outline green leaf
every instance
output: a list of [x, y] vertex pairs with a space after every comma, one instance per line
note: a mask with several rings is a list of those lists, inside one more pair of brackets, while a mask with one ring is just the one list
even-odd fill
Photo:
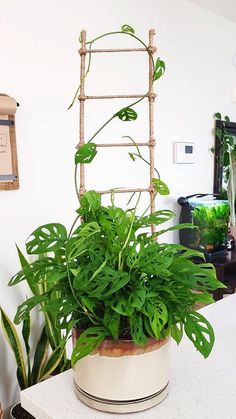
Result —
[[19, 378], [19, 384], [22, 390], [23, 389], [27, 387], [27, 379], [24, 361], [23, 351], [20, 342], [16, 329], [14, 325], [10, 319], [6, 314], [2, 308], [0, 306], [1, 320], [1, 325], [5, 336], [14, 354], [16, 362], [16, 364], [19, 370], [18, 374]]
[[127, 24], [123, 24], [125, 25], [122, 25], [121, 30], [123, 32], [131, 33], [134, 34], [135, 32], [135, 31], [132, 27]]
[[221, 129], [217, 127], [215, 129], [215, 134], [219, 141], [220, 140], [222, 139], [222, 129]]
[[91, 191], [85, 192], [80, 200], [80, 207], [77, 211], [79, 214], [87, 216], [86, 215], [86, 214], [91, 213], [95, 216], [97, 213], [101, 208], [101, 195], [98, 193], [92, 190]]
[[107, 307], [104, 314], [103, 323], [106, 329], [109, 330], [113, 339], [116, 340], [118, 339], [119, 330], [120, 320], [120, 314], [119, 314], [113, 310], [111, 308]]
[[97, 298], [106, 297], [111, 295], [115, 293], [121, 288], [125, 286], [130, 280], [130, 276], [127, 272], [121, 271], [116, 270], [108, 266], [103, 266], [102, 270], [97, 270], [96, 276], [92, 273], [90, 265], [86, 267], [78, 273], [78, 274], [74, 279], [73, 285], [75, 289], [88, 293], [91, 298]]
[[132, 307], [129, 305], [127, 297], [123, 295], [120, 292], [119, 294], [117, 293], [110, 301], [112, 308], [114, 311], [121, 315], [130, 317], [133, 313], [134, 311], [134, 307]]
[[135, 161], [136, 160], [134, 154], [129, 152], [128, 154], [129, 156], [132, 160], [133, 161]]
[[157, 178], [152, 178], [152, 182], [155, 190], [157, 192], [161, 195], [168, 195], [170, 192], [168, 187], [164, 182]]
[[88, 355], [100, 345], [108, 334], [106, 330], [102, 327], [90, 327], [84, 331], [79, 337], [72, 353], [71, 362], [73, 368], [77, 362], [78, 361], [84, 357]]
[[143, 330], [143, 321], [141, 313], [139, 313], [135, 311], [131, 317], [130, 318], [130, 324], [131, 334], [132, 338], [137, 345], [142, 346], [146, 344], [148, 340], [148, 339]]
[[100, 232], [100, 227], [97, 223], [92, 221], [92, 222], [82, 224], [79, 228], [76, 229], [72, 236], [68, 241], [66, 248], [66, 253], [68, 261], [70, 261], [81, 255], [87, 250], [89, 249], [90, 243], [89, 239], [96, 234]]
[[87, 164], [92, 162], [97, 153], [96, 144], [94, 143], [86, 143], [79, 147], [79, 148], [75, 155], [75, 164]]
[[230, 119], [226, 114], [225, 119], [225, 121], [228, 123], [230, 123]]
[[183, 336], [183, 324], [179, 322], [171, 326], [171, 335], [172, 337], [176, 342], [178, 345], [181, 341]]
[[67, 233], [66, 229], [63, 225], [58, 223], [52, 224], [46, 224], [41, 226], [34, 231], [26, 241], [26, 248], [28, 254], [40, 254], [49, 252], [54, 251], [65, 245], [67, 238]]
[[124, 108], [123, 108], [116, 114], [120, 120], [125, 121], [131, 121], [136, 120], [138, 115], [137, 114], [132, 108], [128, 107]]
[[14, 320], [15, 324], [20, 324], [28, 315], [32, 308], [41, 303], [47, 301], [48, 297], [47, 295], [38, 295], [30, 298], [25, 301], [20, 305], [18, 306], [16, 315], [15, 316]]
[[133, 289], [129, 297], [129, 302], [130, 306], [135, 308], [137, 309], [141, 309], [144, 304], [146, 295], [146, 291], [144, 283], [143, 286], [139, 288]]
[[193, 229], [197, 228], [197, 227], [190, 223], [181, 223], [183, 224], [178, 224], [176, 225], [163, 230], [161, 230], [157, 232], [157, 236], [159, 236], [167, 232], [172, 231], [184, 229], [189, 229], [189, 228]]
[[65, 352], [65, 344], [66, 342], [64, 338], [58, 348], [55, 349], [50, 356], [43, 368], [40, 375], [40, 381], [42, 381], [49, 377], [50, 374], [54, 371], [61, 361]]
[[48, 353], [48, 340], [46, 331], [46, 327], [43, 328], [43, 329], [36, 348], [34, 356], [32, 372], [32, 385], [37, 383], [40, 381], [40, 377], [41, 371], [46, 361]]
[[215, 339], [214, 332], [212, 327], [205, 317], [198, 312], [190, 312], [185, 314], [184, 325], [185, 332], [188, 337], [193, 343], [197, 350], [199, 350], [202, 355], [206, 358], [208, 357], [213, 347]]
[[146, 314], [149, 318], [150, 325], [153, 332], [157, 340], [161, 338], [161, 333], [164, 327], [168, 321], [168, 313], [166, 305], [161, 301], [158, 301], [154, 303], [156, 304], [147, 301], [144, 314]]
[[176, 215], [170, 210], [159, 210], [147, 216], [141, 217], [140, 216], [134, 224], [135, 229], [143, 228], [151, 225], [152, 224], [156, 225], [156, 226], [168, 221], [174, 217]]
[[154, 81], [158, 80], [165, 72], [165, 65], [164, 61], [161, 60], [159, 56], [156, 61], [154, 69], [154, 73], [153, 77]]
[[217, 120], [221, 120], [222, 118], [220, 113], [218, 112], [214, 114], [215, 119]]

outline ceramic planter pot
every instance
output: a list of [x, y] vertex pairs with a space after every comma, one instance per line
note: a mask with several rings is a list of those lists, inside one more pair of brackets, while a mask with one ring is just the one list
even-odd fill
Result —
[[10, 410], [9, 419], [35, 419], [35, 417], [33, 416], [22, 407], [20, 401], [12, 406]]
[[[110, 340], [105, 340], [96, 351], [77, 362], [74, 369], [74, 378], [76, 394], [81, 401], [91, 407], [100, 410], [113, 413], [128, 413], [141, 411], [156, 405], [166, 397], [168, 393], [169, 369], [169, 349], [170, 339], [166, 338], [160, 341], [150, 338], [144, 347], [139, 347], [131, 341], [125, 340], [114, 341]], [[78, 331], [75, 329], [73, 333], [74, 342], [78, 336]]]

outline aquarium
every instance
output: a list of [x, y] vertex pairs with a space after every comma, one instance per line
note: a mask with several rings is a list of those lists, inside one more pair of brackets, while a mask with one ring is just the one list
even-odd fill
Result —
[[225, 250], [227, 248], [228, 240], [229, 209], [229, 203], [225, 200], [218, 200], [214, 199], [208, 200], [196, 197], [185, 198], [177, 200], [182, 207], [180, 218], [181, 223], [189, 222], [197, 228], [193, 229], [180, 230], [180, 243], [188, 247], [200, 250], [207, 253], [212, 253]]

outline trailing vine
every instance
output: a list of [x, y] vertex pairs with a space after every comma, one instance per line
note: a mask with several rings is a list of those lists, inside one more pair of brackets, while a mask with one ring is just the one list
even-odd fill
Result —
[[[126, 35], [134, 38], [146, 49], [147, 53], [151, 60], [153, 67], [153, 78], [146, 93], [142, 97], [128, 105], [120, 109], [107, 119], [97, 131], [89, 138], [87, 142], [78, 148], [75, 155], [75, 173], [74, 178], [76, 193], [79, 200], [80, 198], [77, 181], [78, 164], [91, 164], [97, 153], [97, 146], [93, 141], [98, 134], [114, 119], [117, 118], [124, 122], [133, 121], [137, 119], [138, 115], [136, 111], [132, 108], [149, 95], [152, 89], [154, 82], [160, 78], [165, 73], [165, 63], [158, 57], [155, 63], [154, 61], [152, 52], [148, 46], [138, 37], [136, 36], [133, 28], [126, 24], [122, 26], [120, 31], [109, 32], [98, 36], [85, 44], [88, 45], [88, 56], [89, 56], [87, 68], [85, 72], [85, 75], [81, 83], [77, 89], [69, 109], [73, 106], [88, 75], [91, 67], [91, 49], [93, 44], [100, 39], [113, 35]], [[165, 194], [169, 193], [168, 187], [160, 179], [159, 173], [155, 168], [158, 178], [153, 180], [153, 185], [156, 191], [161, 194]], [[135, 145], [139, 153], [129, 153], [129, 155], [133, 161], [137, 157], [149, 164], [142, 156], [137, 146]], [[130, 140], [135, 144], [134, 139]], [[80, 37], [80, 42], [82, 43], [81, 35]]]

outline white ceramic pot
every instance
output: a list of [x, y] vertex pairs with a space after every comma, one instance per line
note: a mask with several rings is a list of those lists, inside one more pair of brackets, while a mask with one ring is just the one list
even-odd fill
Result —
[[134, 344], [133, 341], [119, 341], [105, 340], [101, 346], [93, 353], [78, 361], [74, 369], [74, 377], [76, 393], [79, 399], [86, 404], [96, 409], [108, 412], [119, 413], [129, 413], [144, 410], [155, 405], [164, 399], [168, 393], [169, 369], [169, 338], [158, 341], [151, 338], [144, 347], [140, 347]]

